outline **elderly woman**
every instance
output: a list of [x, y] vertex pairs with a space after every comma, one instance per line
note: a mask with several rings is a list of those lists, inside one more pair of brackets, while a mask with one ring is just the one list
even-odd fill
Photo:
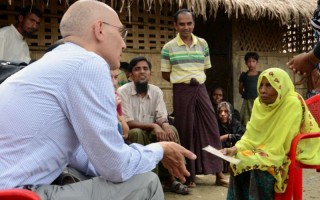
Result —
[[[247, 125], [247, 130], [241, 139], [236, 143], [234, 147], [223, 149], [222, 152], [227, 155], [236, 157], [242, 161], [238, 165], [231, 164], [230, 184], [227, 199], [274, 199], [274, 192], [281, 193], [285, 191], [288, 177], [288, 167], [290, 163], [288, 157], [289, 152], [292, 139], [299, 133], [308, 132], [319, 132], [320, 130], [317, 124], [308, 109], [302, 97], [294, 91], [294, 87], [290, 78], [286, 72], [278, 68], [271, 68], [262, 72], [259, 77], [257, 85], [258, 96], [255, 100], [251, 118]], [[304, 140], [300, 142], [297, 158], [300, 162], [307, 164], [320, 164], [320, 142], [317, 138], [310, 140]]]
[[220, 136], [220, 139], [222, 143], [222, 147], [232, 147], [241, 138], [245, 131], [245, 128], [237, 119], [233, 118], [232, 110], [233, 110], [232, 106], [229, 102], [223, 101], [218, 104], [217, 108], [218, 120]]
[[[245, 131], [245, 127], [240, 123], [240, 121], [233, 117], [233, 108], [232, 106], [229, 102], [223, 101], [217, 105], [218, 124], [219, 126], [220, 139], [223, 148], [231, 147], [234, 146], [237, 141], [241, 138]], [[226, 161], [224, 161], [223, 166], [223, 172], [226, 172], [225, 173], [229, 172], [229, 163]]]

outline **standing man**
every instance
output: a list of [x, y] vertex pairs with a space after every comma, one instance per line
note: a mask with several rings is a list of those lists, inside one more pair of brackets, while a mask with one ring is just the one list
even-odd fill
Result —
[[[132, 81], [120, 87], [117, 91], [121, 99], [123, 112], [125, 119], [130, 129], [128, 136], [128, 140], [131, 142], [147, 145], [155, 142], [166, 141], [179, 142], [179, 137], [176, 129], [168, 123], [167, 114], [167, 110], [163, 98], [163, 94], [160, 88], [149, 83], [151, 76], [151, 63], [144, 57], [140, 56], [132, 59], [129, 65], [129, 70]], [[165, 190], [183, 194], [188, 194], [189, 192], [187, 187], [181, 183], [175, 180], [175, 177], [169, 175], [165, 169], [164, 171], [162, 166], [159, 166], [159, 176]]]
[[[119, 68], [122, 51], [126, 48], [124, 40], [127, 32], [115, 11], [104, 3], [92, 0], [80, 0], [71, 5], [62, 18], [60, 25], [60, 30], [65, 43], [45, 54], [42, 58], [8, 78], [0, 86], [0, 124], [0, 189], [17, 188], [23, 188], [35, 191], [42, 199], [87, 200], [115, 199], [119, 200], [130, 199], [136, 200], [145, 199], [164, 199], [163, 191], [158, 177], [150, 171], [161, 161], [171, 174], [184, 182], [189, 173], [184, 166], [184, 155], [191, 159], [195, 159], [195, 155], [174, 142], [161, 142], [143, 146], [136, 144], [126, 145], [118, 130], [115, 94], [110, 75], [110, 69]], [[84, 181], [63, 186], [50, 185], [60, 174], [67, 165], [92, 178]]]
[[25, 39], [33, 34], [38, 29], [40, 22], [41, 17], [42, 19], [42, 12], [34, 7], [27, 6], [21, 10], [19, 15], [17, 24], [4, 27], [0, 29], [0, 60], [2, 60], [19, 63], [23, 62], [27, 64], [29, 63], [31, 59], [28, 45]]
[[161, 65], [162, 77], [173, 84], [173, 104], [175, 116], [175, 125], [178, 131], [182, 145], [197, 155], [197, 160], [187, 160], [187, 168], [191, 174], [187, 181], [190, 187], [195, 187], [195, 174], [211, 174], [216, 173], [216, 183], [219, 185], [228, 186], [228, 182], [222, 172], [223, 165], [221, 159], [203, 151], [202, 148], [209, 145], [221, 150], [221, 143], [216, 116], [204, 83], [206, 79], [205, 70], [211, 67], [208, 44], [205, 40], [192, 34], [195, 24], [195, 18], [192, 12], [186, 9], [180, 9], [174, 16], [174, 26], [178, 34], [175, 38], [164, 45], [161, 54]]

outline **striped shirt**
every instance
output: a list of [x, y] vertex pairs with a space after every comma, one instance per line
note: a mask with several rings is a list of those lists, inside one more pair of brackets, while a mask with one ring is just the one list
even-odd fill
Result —
[[197, 37], [192, 34], [192, 44], [190, 47], [184, 43], [178, 34], [174, 39], [165, 44], [161, 52], [161, 72], [170, 72], [170, 81], [172, 84], [179, 83], [190, 83], [190, 79], [193, 78], [197, 79], [200, 84], [204, 83], [206, 79], [205, 69], [211, 68], [210, 58], [208, 44], [204, 39]]
[[96, 176], [100, 175], [107, 180], [114, 182], [122, 182], [136, 175], [152, 170], [162, 158], [163, 150], [159, 144], [155, 143], [146, 146], [142, 146], [138, 144], [126, 145], [118, 131], [117, 125], [115, 96], [108, 64], [98, 55], [71, 43], [66, 43], [46, 54], [42, 58], [10, 77], [0, 85], [0, 147], [0, 189], [19, 187], [26, 185], [33, 185], [50, 184], [63, 170], [69, 164], [73, 167], [89, 175]]

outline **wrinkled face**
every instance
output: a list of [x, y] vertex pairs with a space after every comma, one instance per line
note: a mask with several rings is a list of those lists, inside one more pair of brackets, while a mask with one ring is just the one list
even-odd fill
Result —
[[193, 20], [192, 15], [191, 13], [180, 13], [177, 18], [177, 22], [174, 23], [175, 28], [176, 30], [180, 35], [181, 39], [191, 37], [192, 31], [193, 33], [194, 27], [195, 25]]
[[274, 103], [276, 101], [278, 94], [276, 90], [271, 85], [266, 77], [263, 77], [261, 80], [261, 82], [259, 88], [259, 95], [261, 102], [267, 105]]
[[258, 62], [258, 61], [252, 58], [249, 58], [246, 63], [247, 66], [249, 70], [255, 70], [257, 66]]
[[218, 114], [219, 122], [223, 124], [227, 124], [229, 119], [230, 114], [228, 110], [225, 106], [221, 106], [218, 112]]
[[222, 102], [223, 96], [223, 91], [220, 89], [215, 89], [213, 92], [212, 96], [213, 102], [213, 103], [217, 105], [218, 104], [221, 102]]
[[132, 81], [135, 83], [137, 82], [142, 83], [148, 82], [149, 81], [151, 76], [151, 72], [147, 62], [145, 61], [139, 61], [133, 68], [131, 74]]
[[115, 70], [110, 70], [111, 75], [111, 79], [114, 87], [116, 91], [117, 88], [118, 82], [118, 76], [119, 72], [116, 68]]
[[24, 17], [21, 15], [19, 16], [19, 20], [22, 25], [22, 29], [23, 33], [21, 34], [26, 35], [32, 35], [38, 28], [40, 24], [40, 18], [36, 15], [32, 13], [30, 13]]
[[124, 39], [124, 33], [125, 29], [121, 22], [120, 23], [119, 17], [115, 14], [117, 13], [113, 13], [111, 14], [110, 14], [109, 18], [99, 22], [100, 29], [103, 33], [103, 37], [104, 37], [100, 44], [100, 52], [99, 54], [107, 61], [109, 65], [111, 70], [116, 69], [120, 67], [120, 62], [122, 53], [126, 46]]

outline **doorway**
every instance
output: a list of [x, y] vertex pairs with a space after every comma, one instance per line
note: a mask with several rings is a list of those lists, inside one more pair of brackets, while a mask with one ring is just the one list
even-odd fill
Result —
[[233, 81], [232, 58], [232, 23], [223, 9], [219, 9], [219, 10], [215, 19], [213, 16], [204, 21], [201, 17], [196, 18], [196, 23], [194, 31], [194, 34], [206, 40], [209, 46], [210, 56], [211, 60], [212, 68], [206, 71], [207, 78], [205, 84], [210, 95], [213, 89], [218, 86], [224, 88], [224, 99], [232, 103], [233, 105]]

